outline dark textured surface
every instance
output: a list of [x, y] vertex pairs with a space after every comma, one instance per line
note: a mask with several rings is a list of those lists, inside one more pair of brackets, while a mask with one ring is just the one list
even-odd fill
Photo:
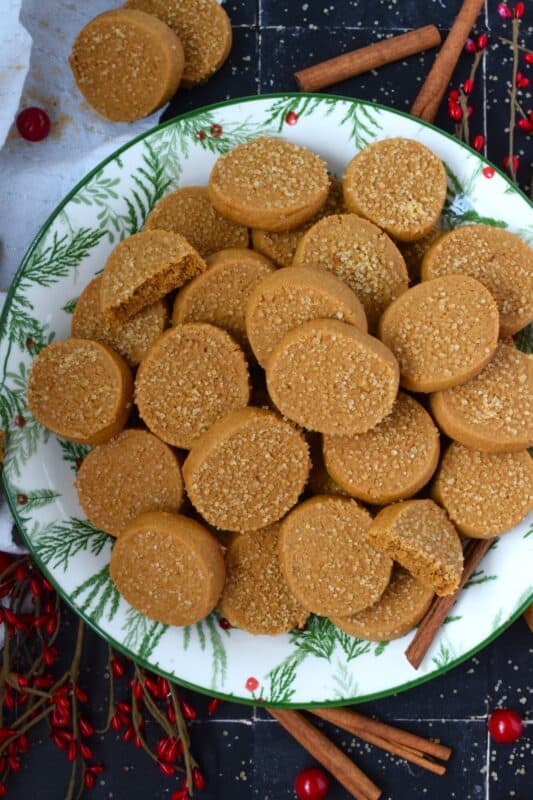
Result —
[[[533, 796], [532, 736], [533, 636], [520, 619], [510, 629], [478, 655], [437, 680], [405, 693], [360, 707], [364, 711], [427, 736], [437, 736], [455, 749], [445, 778], [434, 777], [328, 727], [328, 732], [383, 789], [383, 800], [453, 800], [531, 800]], [[228, 63], [207, 85], [177, 95], [164, 115], [165, 119], [200, 105], [258, 92], [296, 90], [292, 74], [296, 69], [403, 30], [434, 22], [445, 32], [460, 5], [459, 0], [307, 0], [231, 0], [225, 4], [234, 26], [234, 47]], [[214, 718], [206, 719], [207, 698], [188, 694], [199, 715], [191, 727], [193, 750], [207, 778], [208, 788], [198, 796], [207, 800], [279, 800], [294, 798], [292, 783], [298, 771], [313, 764], [311, 759], [263, 710], [223, 703]], [[473, 99], [472, 131], [487, 134], [489, 157], [500, 165], [507, 143], [509, 54], [497, 38], [509, 32], [496, 14], [496, 0], [490, 0], [490, 14], [481, 15], [478, 30], [487, 30], [492, 42]], [[94, 736], [95, 759], [107, 766], [95, 790], [86, 796], [101, 800], [141, 800], [170, 797], [176, 783], [163, 777], [149, 759], [114, 733], [101, 740]], [[403, 110], [409, 108], [434, 58], [432, 52], [331, 87], [331, 92], [378, 101]], [[33, 747], [22, 772], [11, 780], [10, 796], [21, 800], [35, 796], [42, 800], [62, 800], [69, 775], [64, 755], [46, 741], [40, 747]], [[107, 685], [104, 676], [108, 647], [93, 634], [88, 635], [82, 684], [91, 692], [91, 719], [98, 724], [105, 714]], [[512, 706], [530, 720], [520, 741], [511, 746], [490, 746], [486, 726], [487, 712], [498, 706]], [[520, 178], [523, 185], [531, 183], [532, 141], [519, 132], [516, 147], [521, 156]], [[76, 622], [69, 615], [60, 640], [65, 653], [72, 642]], [[467, 76], [472, 57], [464, 55], [454, 78], [455, 85]], [[347, 800], [348, 795], [333, 781], [329, 800]], [[453, 129], [444, 110], [436, 121], [447, 130]], [[528, 110], [532, 105], [529, 89], [522, 92], [521, 101]], [[526, 20], [523, 28], [531, 48], [533, 36]], [[528, 8], [529, 22], [533, 22], [532, 7]]]

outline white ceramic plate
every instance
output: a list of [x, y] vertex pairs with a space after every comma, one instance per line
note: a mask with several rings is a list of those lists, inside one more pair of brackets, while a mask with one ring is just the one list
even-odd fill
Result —
[[89, 524], [80, 509], [73, 485], [76, 467], [87, 448], [60, 440], [41, 427], [26, 408], [25, 389], [33, 354], [53, 339], [68, 337], [73, 306], [83, 287], [100, 270], [116, 242], [140, 229], [150, 208], [167, 192], [181, 185], [205, 184], [217, 156], [239, 143], [262, 134], [281, 135], [318, 152], [338, 176], [356, 152], [375, 139], [405, 135], [429, 145], [445, 162], [449, 177], [449, 193], [444, 222], [451, 226], [480, 221], [514, 231], [529, 241], [533, 240], [533, 215], [530, 203], [502, 174], [457, 140], [406, 115], [368, 103], [324, 95], [289, 94], [248, 98], [204, 108], [175, 119], [139, 137], [107, 159], [74, 188], [44, 226], [25, 257], [9, 293], [1, 320], [0, 361], [0, 417], [8, 438], [2, 478], [6, 497], [36, 561], [71, 606], [113, 646], [162, 674], [202, 691], [244, 702], [262, 701], [280, 705], [303, 705], [353, 702], [396, 692], [444, 672], [493, 639], [533, 598], [532, 572], [533, 528], [531, 517], [498, 541], [469, 583], [421, 667], [416, 673], [403, 656], [410, 637], [384, 644], [369, 643], [343, 634], [325, 619], [313, 618], [305, 631], [267, 638], [221, 627], [216, 614], [189, 628], [172, 628], [152, 621], [132, 609], [118, 594], [110, 580], [108, 566], [113, 540]]

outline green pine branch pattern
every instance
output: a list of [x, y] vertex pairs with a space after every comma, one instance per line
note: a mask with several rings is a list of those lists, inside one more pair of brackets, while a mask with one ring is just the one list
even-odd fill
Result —
[[80, 552], [86, 551], [94, 556], [98, 556], [106, 546], [111, 544], [111, 537], [99, 530], [87, 520], [72, 517], [65, 521], [48, 526], [37, 538], [33, 543], [38, 557], [47, 565], [54, 569], [60, 569], [67, 570], [71, 559]]
[[91, 576], [74, 590], [71, 595], [71, 599], [76, 602], [80, 611], [90, 617], [96, 623], [100, 623], [105, 617], [109, 623], [114, 619], [120, 604], [120, 595], [110, 576], [108, 563], [97, 573]]
[[21, 360], [15, 372], [5, 371], [3, 384], [0, 390], [0, 417], [3, 429], [6, 433], [6, 438], [4, 458], [4, 469], [9, 472], [10, 476], [20, 477], [25, 463], [34, 455], [40, 442], [47, 442], [50, 434], [29, 412], [26, 402], [26, 391], [28, 376], [28, 366]]
[[268, 689], [266, 693], [262, 693], [262, 698], [267, 703], [286, 703], [290, 702], [295, 692], [295, 685], [298, 668], [308, 654], [304, 649], [298, 649], [267, 674], [268, 684]]
[[390, 645], [390, 641], [383, 641], [376, 643], [376, 645], [374, 651], [374, 656], [381, 656], [384, 652], [386, 648]]
[[287, 115], [290, 113], [296, 114], [298, 119], [311, 114], [318, 108], [324, 113], [324, 116], [329, 116], [335, 109], [338, 102], [334, 98], [305, 96], [291, 98], [280, 98], [276, 99], [265, 113], [266, 117], [264, 121], [264, 127], [280, 134], [286, 122]]
[[123, 645], [137, 654], [140, 658], [147, 659], [150, 657], [169, 626], [150, 619], [140, 612], [130, 607], [126, 613], [126, 617], [122, 627], [125, 634]]
[[340, 125], [347, 125], [349, 129], [349, 139], [353, 141], [357, 150], [362, 150], [375, 140], [382, 129], [379, 119], [379, 113], [375, 112], [371, 107], [365, 104], [354, 102], [349, 103], [345, 114], [341, 121]]
[[444, 228], [451, 229], [466, 224], [483, 224], [504, 229], [509, 226], [504, 220], [482, 215], [477, 212], [471, 198], [472, 193], [482, 167], [478, 164], [463, 186], [457, 176], [449, 166], [444, 162], [447, 179], [447, 195], [442, 217]]
[[470, 588], [473, 586], [484, 584], [484, 583], [496, 580], [498, 576], [493, 574], [488, 576], [483, 568], [474, 572], [463, 588], [466, 589]]
[[61, 449], [63, 460], [68, 463], [73, 471], [77, 472], [81, 463], [81, 462], [90, 450], [90, 446], [65, 440], [56, 437]]
[[372, 646], [371, 642], [352, 636], [338, 629], [336, 629], [336, 637], [346, 657], [346, 664], [364, 654], [370, 653]]
[[[12, 487], [12, 492], [16, 495], [18, 516], [19, 520], [25, 527], [29, 527], [31, 523], [30, 514], [34, 511], [45, 507], [49, 505], [57, 498], [61, 496], [59, 493], [51, 489], [43, 489], [25, 490], [18, 488]], [[21, 498], [25, 499], [23, 503], [19, 502]]]
[[433, 662], [438, 669], [441, 669], [450, 664], [455, 658], [455, 654], [452, 646], [448, 643], [441, 642], [439, 648], [436, 655], [432, 659]]
[[216, 616], [212, 614], [205, 619], [205, 623], [209, 633], [209, 637], [212, 651], [212, 674], [210, 686], [214, 689], [224, 686], [227, 675], [228, 659], [220, 628]]
[[335, 671], [332, 674], [332, 681], [335, 686], [333, 699], [352, 699], [358, 696], [358, 685], [354, 673], [350, 670], [345, 662], [338, 660]]
[[290, 634], [290, 642], [294, 645], [303, 653], [330, 660], [335, 648], [337, 640], [338, 632], [336, 628], [327, 618], [313, 615], [309, 619], [304, 630], [293, 630]]
[[528, 538], [532, 536], [533, 536], [533, 524], [531, 524], [528, 529], [524, 535], [524, 538]]
[[79, 297], [75, 297], [67, 301], [62, 308], [63, 311], [68, 314], [73, 314], [77, 304]]

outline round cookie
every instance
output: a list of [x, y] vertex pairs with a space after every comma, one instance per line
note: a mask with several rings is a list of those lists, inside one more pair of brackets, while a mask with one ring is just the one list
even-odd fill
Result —
[[160, 108], [174, 95], [180, 84], [184, 67], [184, 53], [182, 45], [175, 33], [159, 20], [141, 11], [126, 9], [115, 9], [99, 15], [86, 25], [76, 37], [69, 60], [76, 84], [88, 103], [102, 116], [114, 122], [127, 122], [143, 118]]
[[293, 261], [293, 266], [320, 267], [330, 271], [345, 282], [357, 295], [364, 307], [370, 330], [374, 330], [381, 315], [387, 306], [408, 289], [408, 275], [403, 257], [391, 239], [372, 223], [353, 214], [338, 214], [323, 218], [309, 229], [300, 240]]
[[132, 366], [136, 366], [163, 332], [166, 326], [168, 315], [164, 301], [158, 301], [122, 323], [115, 322], [109, 317], [102, 313], [100, 306], [101, 276], [97, 276], [84, 289], [77, 301], [71, 322], [71, 335], [78, 338], [91, 339], [106, 344], [117, 352]]
[[414, 285], [421, 281], [421, 272], [423, 259], [431, 246], [438, 238], [442, 234], [440, 218], [432, 229], [423, 237], [413, 242], [399, 242], [398, 247], [405, 261], [410, 285]]
[[222, 65], [228, 57], [232, 43], [232, 32], [231, 23], [224, 9], [214, 0], [126, 0], [125, 7], [141, 10], [158, 18], [174, 31], [183, 44], [185, 60], [181, 85], [186, 88], [206, 82]]
[[297, 246], [304, 233], [321, 218], [333, 214], [340, 214], [344, 212], [345, 208], [342, 189], [342, 183], [334, 176], [330, 176], [330, 183], [329, 192], [325, 203], [318, 213], [307, 222], [295, 229], [278, 233], [257, 229], [252, 230], [252, 242], [254, 249], [260, 252], [272, 260], [280, 267], [288, 267], [292, 265]]
[[164, 624], [181, 626], [190, 625], [202, 619], [214, 609], [223, 590], [225, 578], [225, 566], [221, 548], [215, 537], [198, 522], [181, 515], [160, 511], [141, 514], [126, 527], [116, 542], [111, 555], [110, 574], [118, 590], [133, 607], [150, 618]]
[[395, 239], [407, 242], [414, 241], [427, 235], [438, 221], [445, 203], [447, 188], [446, 175], [443, 163], [432, 150], [419, 142], [404, 138], [391, 138], [375, 142], [364, 149], [352, 159], [346, 170], [343, 183], [345, 204], [349, 210], [372, 221]]
[[186, 186], [168, 194], [156, 204], [145, 221], [144, 230], [165, 230], [180, 234], [204, 258], [225, 248], [247, 248], [249, 243], [249, 233], [246, 227], [238, 225], [223, 217], [214, 209], [209, 200], [207, 187], [199, 186]]
[[468, 448], [461, 444], [453, 442], [444, 454], [433, 487], [433, 496], [445, 509], [461, 533], [474, 538], [486, 538], [505, 533], [522, 521], [533, 507], [533, 460], [527, 451], [512, 453], [490, 453]]
[[214, 207], [224, 216], [240, 224], [271, 231], [282, 231], [296, 228], [314, 216], [325, 203], [329, 189], [329, 180], [325, 162], [315, 154], [303, 147], [280, 139], [264, 136], [239, 145], [217, 160], [209, 178], [209, 197]]
[[380, 598], [389, 583], [393, 561], [368, 542], [367, 534], [371, 521], [370, 514], [352, 499], [325, 495], [312, 498], [297, 506], [282, 523], [279, 544], [282, 569], [289, 587], [301, 604], [311, 612], [325, 616], [346, 617], [372, 605]]
[[492, 297], [482, 284], [466, 275], [449, 275], [419, 284], [402, 295], [387, 308], [379, 323], [379, 336], [399, 361], [402, 386], [414, 392], [434, 392], [465, 383], [479, 373], [492, 357], [497, 345], [499, 322], [498, 310]]
[[304, 323], [284, 336], [271, 353], [266, 370], [268, 391], [276, 407], [289, 418], [306, 428], [323, 433], [349, 436], [367, 431], [376, 425], [391, 411], [397, 394], [399, 378], [398, 364], [392, 354], [382, 343], [351, 325], [333, 320], [315, 320]]
[[71, 338], [54, 342], [43, 349], [34, 359], [28, 382], [27, 396], [29, 409], [42, 425], [56, 434], [70, 441], [93, 445], [102, 443], [113, 437], [125, 426], [130, 410], [133, 391], [133, 384], [131, 372], [125, 361], [107, 345], [84, 339]]
[[246, 311], [246, 331], [250, 344], [259, 364], [265, 367], [272, 351], [286, 333], [309, 320], [330, 318], [340, 320], [354, 325], [366, 333], [367, 329], [367, 320], [362, 306], [354, 292], [339, 279], [329, 272], [303, 267], [290, 267], [275, 271], [259, 283], [250, 294]]
[[245, 408], [232, 413], [216, 423], [195, 443], [183, 466], [183, 474], [188, 495], [196, 510], [212, 525], [229, 531], [244, 532], [257, 530], [278, 521], [297, 501], [306, 484], [310, 467], [308, 447], [303, 435], [290, 424], [271, 411], [257, 408]]
[[233, 410], [248, 405], [250, 394], [249, 375], [246, 360], [241, 349], [228, 333], [212, 325], [201, 323], [189, 323], [172, 328], [160, 337], [139, 366], [135, 384], [135, 399], [141, 417], [150, 430], [164, 441], [177, 447], [189, 449], [202, 433], [216, 421]]
[[483, 283], [495, 298], [500, 314], [500, 332], [502, 337], [514, 334], [533, 320], [533, 249], [524, 241], [514, 234], [504, 230], [485, 225], [464, 225], [443, 235], [430, 247], [423, 260], [421, 275], [426, 280], [448, 274], [467, 274]]
[[446, 512], [431, 500], [407, 500], [382, 509], [373, 520], [368, 533], [369, 539], [374, 545], [400, 564], [425, 586], [441, 596], [452, 594], [458, 589], [463, 570], [463, 552], [460, 538], [454, 526], [448, 518]]
[[432, 413], [442, 430], [451, 438], [469, 447], [490, 452], [516, 452], [533, 446], [533, 359], [513, 346], [499, 342], [493, 358], [476, 377], [466, 383], [432, 395], [430, 401]]
[[439, 452], [439, 433], [430, 416], [420, 404], [410, 396], [400, 392], [390, 414], [368, 432], [351, 437], [323, 436], [323, 452], [326, 469], [336, 483], [352, 496], [374, 505], [383, 505], [413, 496], [429, 481], [438, 464]]
[[251, 250], [233, 248], [220, 251], [206, 259], [207, 270], [181, 289], [175, 299], [172, 320], [173, 324], [198, 321], [208, 322], [226, 330], [244, 347], [248, 344], [245, 321], [245, 314], [248, 300], [257, 285], [268, 275], [273, 272], [274, 268], [270, 261], [263, 256]]
[[434, 595], [433, 591], [422, 584], [400, 566], [395, 564], [390, 582], [380, 599], [372, 606], [346, 618], [336, 618], [331, 620], [337, 627], [352, 636], [371, 641], [387, 641], [402, 637], [409, 632], [422, 620], [430, 606]]
[[102, 312], [118, 322], [122, 322], [166, 295], [206, 269], [205, 262], [183, 237], [173, 232], [154, 230], [149, 230], [132, 235], [118, 244], [107, 259], [102, 277], [100, 301]]
[[117, 437], [91, 450], [82, 462], [75, 481], [79, 503], [90, 521], [97, 527], [113, 536], [119, 536], [126, 526], [141, 513], [149, 511], [161, 511], [178, 512], [183, 500], [183, 488], [180, 467], [176, 455], [169, 447], [148, 431], [137, 429], [129, 429], [121, 432]]
[[278, 551], [279, 525], [275, 524], [269, 528], [237, 536], [231, 544], [226, 554], [226, 580], [223, 592], [218, 606], [221, 613], [233, 626], [254, 634], [273, 635], [289, 631], [296, 627], [302, 627], [309, 615], [296, 599], [290, 590], [281, 571]]

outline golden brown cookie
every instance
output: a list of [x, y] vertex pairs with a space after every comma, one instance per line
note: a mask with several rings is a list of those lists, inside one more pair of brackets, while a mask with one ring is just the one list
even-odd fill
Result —
[[223, 217], [214, 209], [209, 200], [207, 187], [199, 186], [187, 186], [170, 193], [157, 203], [148, 216], [144, 225], [144, 230], [165, 230], [180, 234], [204, 258], [225, 248], [247, 248], [249, 243], [249, 233], [246, 227], [238, 225]]
[[97, 527], [114, 536], [119, 536], [126, 526], [141, 513], [149, 511], [163, 511], [176, 512], [180, 509], [183, 499], [183, 488], [180, 467], [176, 455], [169, 447], [148, 431], [137, 429], [123, 430], [116, 438], [94, 448], [84, 459], [78, 472], [75, 484], [78, 494], [79, 503], [90, 521]]
[[276, 407], [290, 419], [311, 430], [334, 435], [352, 435], [369, 430], [381, 421], [391, 410], [397, 395], [399, 375], [398, 365], [392, 353], [378, 340], [345, 323], [332, 320], [314, 320], [303, 324], [286, 334], [275, 347], [270, 356], [267, 367], [267, 382], [269, 393]]
[[214, 207], [224, 216], [240, 224], [271, 231], [283, 231], [298, 227], [316, 214], [326, 201], [329, 188], [329, 180], [325, 162], [315, 154], [305, 148], [281, 139], [264, 136], [239, 145], [218, 159], [211, 173], [209, 181], [209, 197]]
[[399, 393], [391, 413], [370, 431], [352, 437], [324, 436], [323, 443], [324, 460], [328, 473], [349, 495], [374, 505], [383, 505], [413, 496], [429, 481], [437, 466], [439, 455], [439, 433], [430, 416], [418, 402], [404, 393]]
[[500, 331], [502, 337], [514, 334], [533, 320], [533, 249], [516, 235], [504, 230], [485, 225], [466, 225], [449, 232], [438, 238], [425, 255], [422, 266], [422, 281], [449, 274], [467, 274], [483, 283], [495, 298], [500, 314]]
[[107, 260], [102, 277], [100, 302], [102, 311], [116, 321], [122, 322], [166, 295], [206, 269], [205, 262], [183, 237], [178, 234], [166, 231], [151, 230], [141, 232], [126, 239], [116, 246]]
[[112, 121], [133, 121], [149, 115], [167, 102], [175, 93], [181, 81], [184, 67], [184, 52], [181, 42], [169, 27], [154, 17], [137, 10], [115, 9], [100, 14], [84, 27], [75, 40], [69, 60], [70, 66], [79, 89], [89, 104], [102, 116]]
[[226, 554], [226, 581], [219, 605], [220, 613], [234, 626], [254, 634], [273, 635], [289, 631], [296, 627], [303, 626], [309, 614], [296, 599], [290, 590], [281, 571], [279, 557], [279, 524], [243, 535], [236, 535]]
[[121, 323], [116, 322], [101, 312], [100, 306], [101, 276], [97, 276], [84, 289], [77, 301], [71, 322], [71, 335], [78, 338], [91, 339], [106, 344], [117, 352], [132, 366], [136, 366], [163, 332], [168, 318], [167, 308], [163, 301], [158, 301]]
[[325, 203], [318, 213], [312, 219], [295, 229], [278, 233], [257, 229], [252, 230], [252, 244], [255, 249], [274, 261], [280, 267], [288, 267], [292, 265], [297, 246], [304, 233], [321, 218], [333, 214], [340, 214], [346, 211], [343, 198], [342, 183], [335, 177], [330, 175], [330, 183], [329, 192]]
[[422, 238], [430, 232], [439, 219], [446, 197], [447, 186], [444, 165], [432, 150], [419, 142], [404, 138], [390, 138], [373, 143], [356, 155], [346, 169], [343, 185], [345, 203], [349, 210], [372, 221], [395, 239], [408, 242]]
[[410, 285], [414, 285], [421, 281], [421, 272], [423, 259], [431, 246], [438, 238], [442, 234], [440, 219], [429, 232], [423, 237], [413, 242], [399, 242], [398, 247], [404, 258], [409, 278]]
[[196, 521], [181, 515], [159, 511], [141, 514], [126, 527], [116, 542], [111, 555], [110, 574], [119, 591], [134, 608], [151, 618], [164, 624], [181, 626], [193, 624], [202, 619], [214, 609], [224, 586], [225, 568], [221, 547], [214, 536]]
[[29, 409], [42, 425], [67, 440], [93, 445], [102, 443], [113, 437], [124, 427], [130, 411], [133, 391], [133, 384], [131, 372], [125, 361], [107, 345], [88, 340], [72, 338], [54, 342], [42, 350], [34, 360], [28, 382], [27, 396]]
[[181, 85], [186, 88], [206, 82], [222, 65], [228, 56], [232, 45], [232, 32], [231, 23], [224, 9], [214, 0], [126, 0], [125, 7], [137, 9], [155, 16], [173, 30], [183, 45], [185, 60]]
[[442, 458], [433, 487], [433, 496], [445, 509], [461, 533], [474, 538], [487, 538], [507, 532], [524, 519], [533, 507], [533, 460], [527, 451], [512, 453], [490, 453], [469, 448], [453, 441]]
[[467, 382], [483, 369], [493, 356], [497, 344], [499, 324], [498, 308], [488, 290], [478, 281], [465, 275], [450, 275], [422, 283], [408, 290], [387, 308], [379, 322], [379, 336], [399, 361], [402, 386], [416, 392], [435, 392]]
[[408, 276], [404, 260], [398, 248], [386, 234], [372, 223], [353, 214], [338, 214], [323, 218], [309, 229], [300, 240], [293, 261], [293, 266], [320, 267], [330, 271], [343, 280], [357, 295], [364, 307], [371, 332], [375, 328], [380, 316], [388, 305], [408, 288]]
[[263, 279], [251, 292], [246, 310], [246, 330], [251, 347], [259, 363], [265, 367], [271, 353], [275, 346], [286, 333], [307, 321], [317, 319], [334, 319], [350, 323], [366, 333], [367, 329], [367, 320], [362, 306], [354, 292], [336, 276], [326, 271], [301, 267], [290, 267], [275, 271]]
[[273, 412], [257, 408], [245, 408], [230, 414], [216, 423], [196, 442], [184, 463], [183, 474], [188, 495], [195, 508], [212, 525], [227, 530], [241, 532], [257, 530], [278, 521], [297, 501], [306, 484], [310, 467], [308, 447], [303, 435], [290, 424]]
[[228, 333], [212, 325], [201, 323], [190, 323], [177, 326], [166, 332], [151, 349], [138, 368], [135, 385], [135, 400], [142, 418], [151, 431], [164, 441], [177, 447], [189, 449], [202, 433], [216, 421], [233, 410], [248, 405], [250, 394], [248, 367], [242, 350]]
[[180, 290], [175, 300], [172, 320], [174, 324], [198, 321], [208, 322], [226, 330], [245, 348], [248, 344], [245, 321], [245, 314], [248, 300], [255, 288], [263, 279], [275, 270], [269, 259], [251, 250], [233, 248], [220, 251], [206, 259], [207, 270]]
[[346, 618], [335, 618], [331, 620], [339, 629], [353, 636], [370, 641], [387, 641], [402, 637], [414, 628], [423, 618], [430, 606], [434, 595], [433, 590], [425, 586], [400, 566], [395, 564], [390, 582], [380, 599], [372, 606]]
[[460, 537], [444, 510], [431, 500], [407, 500], [382, 509], [373, 520], [368, 533], [369, 539], [373, 544], [399, 563], [424, 585], [441, 596], [452, 594], [458, 589], [463, 567], [463, 555]]
[[469, 447], [490, 452], [516, 452], [533, 446], [533, 359], [510, 345], [500, 342], [491, 361], [476, 377], [466, 383], [431, 395], [431, 410], [441, 429], [451, 438]]
[[304, 607], [314, 613], [326, 616], [346, 617], [372, 605], [380, 598], [389, 583], [393, 562], [369, 542], [367, 534], [371, 521], [369, 513], [350, 498], [324, 496], [313, 497], [297, 506], [282, 523], [280, 537], [280, 554], [282, 570], [290, 589]]

